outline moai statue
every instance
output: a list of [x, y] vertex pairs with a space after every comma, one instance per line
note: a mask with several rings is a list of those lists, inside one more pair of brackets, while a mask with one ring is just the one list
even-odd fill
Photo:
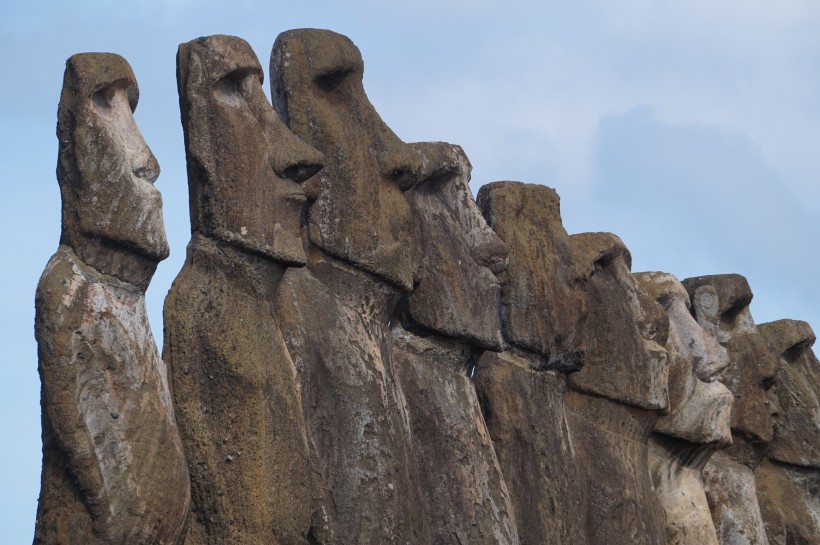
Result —
[[718, 541], [704, 489], [702, 474], [703, 467], [715, 451], [731, 443], [731, 409], [733, 398], [728, 389], [717, 379], [729, 363], [727, 351], [694, 320], [690, 312], [689, 293], [675, 277], [667, 273], [647, 272], [634, 275], [640, 286], [664, 307], [669, 320], [669, 333], [666, 344], [669, 364], [669, 413], [660, 417], [650, 438], [650, 468], [655, 490], [666, 515], [666, 545], [717, 545]]
[[314, 513], [311, 538], [314, 543], [423, 543], [428, 539], [418, 484], [412, 477], [414, 467], [406, 402], [396, 377], [389, 326], [397, 302], [413, 285], [413, 224], [405, 190], [454, 168], [423, 157], [424, 146], [406, 145], [385, 125], [365, 95], [362, 82], [363, 63], [359, 50], [348, 38], [329, 31], [309, 29], [284, 32], [276, 39], [271, 56], [272, 95], [275, 107], [296, 134], [326, 155], [326, 168], [309, 183], [312, 194], [303, 220], [308, 244], [308, 263], [305, 270], [291, 269], [284, 277], [277, 307], [285, 336], [301, 382], [303, 402], [314, 461]]
[[589, 304], [584, 330], [583, 351], [583, 368], [569, 375], [570, 389], [565, 397], [573, 445], [582, 475], [586, 478], [587, 506], [586, 526], [588, 543], [604, 545], [625, 544], [665, 544], [663, 513], [652, 487], [648, 462], [648, 438], [661, 412], [667, 410], [667, 355], [664, 349], [668, 334], [668, 319], [661, 306], [638, 286], [630, 272], [631, 255], [619, 238], [607, 233], [587, 233], [570, 236], [578, 276], [585, 283]]
[[729, 356], [729, 365], [723, 372], [723, 379], [734, 398], [731, 422], [732, 446], [715, 453], [705, 466], [703, 472], [706, 493], [719, 542], [723, 545], [768, 545], [756, 493], [754, 470], [765, 456], [767, 445], [773, 435], [772, 409], [767, 399], [767, 393], [779, 363], [755, 324], [749, 311], [752, 293], [745, 278], [737, 274], [697, 277], [682, 281], [690, 297], [693, 316], [704, 329], [712, 334], [719, 343], [726, 348]]
[[502, 275], [501, 311], [503, 336], [507, 343], [503, 353], [485, 352], [478, 361], [474, 378], [488, 428], [495, 445], [502, 471], [513, 501], [521, 544], [586, 544], [586, 488], [577, 464], [565, 412], [566, 373], [577, 369], [582, 360], [581, 343], [588, 303], [584, 285], [577, 280], [569, 236], [561, 223], [559, 197], [554, 190], [545, 186], [515, 182], [497, 182], [483, 186], [478, 193], [478, 204], [488, 223], [509, 248], [508, 268]]
[[158, 163], [144, 141], [132, 115], [138, 100], [138, 86], [131, 68], [124, 58], [106, 52], [73, 55], [67, 62], [58, 114], [59, 157], [57, 175], [62, 197], [62, 232], [60, 245], [44, 271], [37, 290], [35, 328], [39, 354], [43, 437], [43, 468], [34, 544], [177, 544], [183, 541], [190, 502], [188, 475], [167, 383], [165, 366], [159, 356], [146, 315], [145, 292], [159, 262], [169, 255], [164, 229], [161, 196], [153, 184], [159, 174]]
[[255, 54], [245, 40], [229, 36], [207, 36], [180, 45], [177, 58], [179, 96], [186, 150], [192, 235], [185, 262], [166, 299], [164, 355], [170, 369], [173, 396], [192, 482], [192, 514], [187, 544], [306, 544], [310, 518], [309, 458], [298, 381], [274, 311], [276, 290], [287, 267], [304, 265], [306, 258], [300, 239], [299, 222], [306, 196], [304, 183], [322, 167], [322, 155], [292, 134], [273, 110], [262, 89], [263, 72]]
[[415, 478], [421, 487], [424, 513], [429, 525], [432, 544], [518, 544], [513, 507], [489, 433], [484, 422], [473, 382], [476, 372], [476, 360], [485, 349], [498, 351], [501, 347], [498, 312], [500, 289], [497, 277], [506, 267], [507, 248], [488, 226], [478, 210], [469, 188], [471, 166], [461, 147], [440, 143], [425, 146], [424, 155], [440, 165], [454, 165], [454, 170], [417, 186], [407, 193], [414, 219], [418, 269], [413, 289], [400, 309], [401, 323], [393, 322], [393, 351], [399, 383], [406, 398], [412, 436], [412, 452], [416, 463]]
[[804, 545], [820, 543], [820, 363], [811, 348], [815, 340], [815, 334], [807, 323], [794, 320], [780, 320], [775, 322], [758, 325], [758, 329], [780, 361], [769, 395], [775, 414], [773, 438], [769, 444], [767, 458], [758, 465], [755, 472], [758, 499], [769, 543], [773, 545], [799, 544]]

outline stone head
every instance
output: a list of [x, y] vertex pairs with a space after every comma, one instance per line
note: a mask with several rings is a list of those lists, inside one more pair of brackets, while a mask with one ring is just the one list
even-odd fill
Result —
[[482, 348], [499, 350], [501, 346], [500, 325], [498, 309], [500, 290], [497, 274], [503, 273], [507, 264], [507, 247], [489, 227], [479, 211], [469, 187], [471, 164], [459, 146], [442, 143], [416, 144], [426, 159], [441, 166], [440, 175], [431, 177], [407, 193], [413, 216], [417, 270], [413, 290], [407, 298], [407, 310], [410, 320], [432, 331], [450, 337], [463, 339]]
[[816, 339], [812, 329], [806, 322], [795, 320], [780, 320], [775, 322], [761, 324], [757, 327], [772, 351], [780, 361], [769, 396], [774, 415], [774, 436], [769, 445], [769, 458], [780, 462], [807, 467], [820, 468], [820, 363], [811, 348]]
[[272, 96], [275, 108], [294, 132], [324, 154], [327, 159], [325, 169], [312, 182], [316, 199], [309, 204], [307, 220], [310, 241], [323, 251], [376, 275], [405, 290], [412, 288], [412, 221], [405, 191], [429, 175], [418, 149], [401, 141], [382, 120], [366, 96], [363, 86], [363, 62], [359, 49], [346, 37], [327, 30], [301, 29], [280, 34], [273, 47], [270, 65]]
[[[159, 165], [145, 142], [133, 116], [139, 94], [136, 79], [127, 61], [118, 55], [109, 53], [84, 53], [72, 56], [67, 62], [58, 112], [57, 134], [59, 141], [58, 179], [62, 197], [62, 243], [70, 245], [82, 259], [95, 264], [106, 262], [102, 254], [118, 251], [135, 255], [144, 261], [146, 270], [135, 274], [143, 279], [154, 273], [156, 263], [170, 255], [163, 224], [161, 195], [153, 184], [159, 175]], [[110, 274], [118, 274], [110, 270], [103, 270]]]
[[237, 37], [217, 35], [197, 39], [180, 45], [177, 57], [177, 76], [188, 167], [189, 193], [192, 230], [287, 264], [305, 264], [306, 258], [300, 236], [300, 219], [307, 197], [302, 183], [321, 169], [323, 162], [321, 154], [303, 142], [288, 129], [273, 109], [262, 88], [263, 73], [258, 60], [248, 43]]
[[668, 319], [662, 308], [637, 284], [631, 273], [631, 255], [619, 237], [609, 233], [583, 233], [570, 237], [578, 277], [584, 281], [589, 299], [589, 308], [584, 330], [583, 344], [584, 364], [580, 371], [570, 375], [570, 382], [574, 388], [646, 410], [666, 410], [668, 405], [668, 372], [667, 355], [664, 347], [668, 334]]
[[567, 371], [578, 369], [582, 359], [581, 342], [588, 304], [584, 286], [576, 278], [570, 239], [561, 222], [559, 197], [554, 190], [546, 186], [516, 182], [495, 182], [482, 187], [478, 194], [478, 205], [490, 226], [509, 247], [509, 264], [503, 279], [501, 312], [504, 338], [512, 345], [541, 355], [546, 366]]
[[689, 293], [693, 315], [702, 327], [713, 335], [720, 344], [726, 348], [729, 356], [729, 364], [723, 373], [724, 382], [734, 397], [731, 426], [733, 433], [739, 433], [754, 442], [766, 442], [772, 439], [773, 431], [772, 408], [768, 400], [767, 391], [770, 387], [779, 363], [755, 325], [749, 310], [752, 294], [746, 279], [739, 274], [705, 276], [687, 279], [681, 282]]
[[669, 412], [658, 420], [654, 431], [695, 443], [710, 443], [722, 446], [731, 444], [731, 410], [733, 399], [729, 390], [718, 380], [729, 363], [727, 351], [716, 340], [697, 323], [691, 314], [689, 294], [680, 282], [670, 273], [648, 272], [634, 275], [640, 286], [664, 308], [669, 320], [669, 332], [666, 344], [669, 364]]

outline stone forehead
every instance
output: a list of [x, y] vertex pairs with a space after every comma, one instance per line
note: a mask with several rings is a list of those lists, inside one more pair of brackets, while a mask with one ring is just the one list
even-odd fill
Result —
[[498, 220], [513, 220], [516, 225], [525, 222], [536, 225], [553, 220], [560, 220], [560, 198], [555, 190], [547, 186], [509, 181], [488, 183], [479, 189], [477, 200], [481, 209], [494, 229], [503, 231], [506, 227], [512, 229], [513, 225], [506, 226], [498, 223], [508, 223]]
[[643, 290], [647, 292], [651, 297], [665, 307], [668, 307], [674, 300], [684, 300], [688, 308], [689, 304], [689, 295], [685, 288], [677, 278], [670, 273], [660, 272], [641, 272], [632, 274]]
[[722, 316], [731, 312], [737, 312], [748, 306], [753, 298], [753, 294], [746, 278], [738, 274], [724, 274], [720, 275], [710, 275], [688, 278], [681, 282], [692, 298], [699, 287], [710, 286], [715, 289], [719, 300], [718, 315]]
[[[297, 29], [284, 32], [278, 36], [274, 46], [274, 54], [278, 54], [282, 64], [280, 69], [289, 72], [296, 72], [305, 77], [313, 78], [340, 72], [351, 72], [362, 74], [364, 67], [360, 50], [348, 37], [328, 30], [316, 29]], [[288, 70], [289, 66], [294, 69]]]
[[758, 331], [764, 336], [776, 355], [781, 356], [794, 351], [801, 352], [811, 348], [816, 339], [814, 332], [808, 323], [798, 320], [785, 319], [758, 325]]
[[615, 234], [603, 232], [594, 232], [592, 233], [585, 233], [575, 234], [570, 237], [573, 249], [573, 254], [578, 261], [579, 265], [586, 266], [599, 262], [606, 263], [611, 261], [619, 257], [623, 258], [628, 268], [631, 268], [632, 260], [631, 253], [622, 240]]
[[88, 99], [96, 92], [114, 85], [119, 85], [126, 88], [131, 109], [135, 109], [138, 101], [139, 93], [137, 82], [134, 74], [128, 62], [122, 56], [112, 53], [80, 53], [72, 56], [67, 60], [61, 100], [61, 105], [70, 107], [72, 102], [70, 95], [74, 95], [75, 99]]
[[184, 74], [194, 67], [190, 66], [191, 59], [195, 58], [199, 61], [198, 66], [201, 71], [201, 83], [212, 83], [235, 71], [247, 71], [256, 73], [262, 82], [263, 74], [260, 62], [250, 45], [244, 40], [238, 37], [225, 35], [213, 35], [192, 40], [186, 43], [180, 44], [178, 52], [178, 73]]

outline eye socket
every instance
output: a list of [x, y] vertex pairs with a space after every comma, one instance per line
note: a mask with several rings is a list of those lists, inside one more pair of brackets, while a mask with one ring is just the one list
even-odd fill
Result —
[[317, 86], [324, 92], [334, 92], [339, 88], [353, 71], [347, 68], [342, 68], [317, 76], [314, 80]]
[[251, 91], [251, 86], [255, 84], [253, 78], [258, 76], [254, 70], [245, 68], [235, 70], [220, 78], [214, 85], [214, 94], [216, 99], [233, 107], [240, 107], [245, 98]]
[[136, 106], [138, 94], [135, 84], [124, 80], [120, 80], [111, 83], [99, 89], [92, 94], [90, 98], [95, 107], [104, 111], [108, 111], [113, 107], [114, 99], [118, 92], [124, 91], [132, 113]]

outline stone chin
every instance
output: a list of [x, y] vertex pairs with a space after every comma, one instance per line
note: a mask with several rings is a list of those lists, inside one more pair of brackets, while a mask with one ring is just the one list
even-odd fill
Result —
[[667, 415], [661, 417], [655, 427], [656, 431], [670, 436], [679, 438], [693, 443], [712, 444], [723, 446], [731, 445], [731, 414], [733, 399], [731, 392], [720, 381], [704, 382], [692, 377], [689, 390], [686, 395], [686, 401], [674, 409]]
[[308, 262], [299, 236], [284, 229], [275, 229], [275, 234], [271, 244], [262, 243], [259, 238], [248, 232], [243, 233], [241, 228], [239, 233], [223, 228], [215, 228], [210, 236], [246, 251], [286, 265], [303, 266]]

